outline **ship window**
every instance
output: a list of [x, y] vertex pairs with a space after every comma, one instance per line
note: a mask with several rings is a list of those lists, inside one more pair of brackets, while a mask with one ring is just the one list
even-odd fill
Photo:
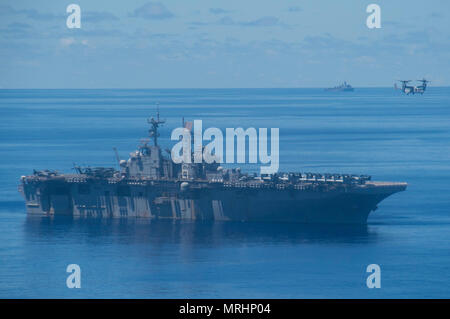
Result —
[[78, 193], [81, 194], [90, 194], [90, 189], [89, 185], [85, 184], [79, 184], [78, 187]]
[[139, 192], [139, 196], [142, 197], [143, 196], [143, 192]]

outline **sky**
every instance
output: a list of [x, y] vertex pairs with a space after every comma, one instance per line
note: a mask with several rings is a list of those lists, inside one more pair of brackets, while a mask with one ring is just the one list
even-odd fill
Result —
[[[0, 88], [240, 88], [329, 87], [345, 80], [357, 87], [389, 87], [398, 79], [417, 79], [425, 77], [433, 81], [433, 86], [450, 86], [450, 0], [369, 0], [301, 0], [167, 0], [157, 1], [135, 0], [120, 1], [86, 0], [0, 0]], [[372, 2], [381, 7], [381, 29], [370, 29], [365, 25], [368, 14], [365, 9]], [[81, 29], [68, 29], [66, 7], [73, 2], [81, 7]]]

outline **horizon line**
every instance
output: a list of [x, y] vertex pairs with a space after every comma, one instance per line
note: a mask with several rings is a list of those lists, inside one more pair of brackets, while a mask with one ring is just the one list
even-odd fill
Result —
[[[194, 90], [222, 90], [245, 89], [326, 89], [331, 87], [158, 87], [160, 88], [155, 87], [151, 88], [147, 87], [146, 88], [142, 87], [107, 87], [85, 88], [48, 88], [44, 87], [40, 88], [36, 87], [30, 88], [8, 88], [0, 87], [0, 90], [187, 90], [185, 89]], [[393, 88], [394, 85], [391, 86], [363, 86], [357, 87], [353, 86], [354, 89], [370, 89]], [[444, 85], [442, 86], [430, 86], [427, 88], [449, 88], [450, 85]]]

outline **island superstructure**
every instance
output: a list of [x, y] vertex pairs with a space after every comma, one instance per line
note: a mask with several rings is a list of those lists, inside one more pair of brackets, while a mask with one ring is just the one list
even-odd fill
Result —
[[119, 160], [120, 169], [102, 167], [92, 168], [75, 166], [76, 174], [62, 174], [52, 170], [36, 171], [30, 176], [21, 176], [19, 190], [24, 195], [27, 213], [54, 216], [70, 216], [76, 218], [128, 218], [141, 217], [159, 219], [191, 220], [242, 221], [270, 221], [312, 223], [366, 223], [369, 213], [377, 209], [377, 205], [388, 196], [406, 189], [407, 183], [372, 181], [370, 176], [362, 175], [303, 173], [280, 173], [269, 175], [260, 175], [244, 173], [238, 168], [226, 168], [217, 163], [174, 163], [169, 155], [164, 155], [158, 143], [158, 127], [165, 122], [159, 118], [159, 111], [157, 117], [147, 120], [150, 125], [149, 135], [154, 140], [151, 146], [148, 141], [142, 142], [136, 151], [131, 153], [128, 160]]

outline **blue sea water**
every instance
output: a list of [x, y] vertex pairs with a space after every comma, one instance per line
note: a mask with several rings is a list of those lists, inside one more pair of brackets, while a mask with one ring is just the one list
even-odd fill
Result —
[[[352, 93], [328, 93], [318, 89], [216, 89], [138, 90], [0, 90], [0, 298], [357, 298], [449, 298], [450, 290], [450, 88], [431, 88], [424, 95], [405, 96], [391, 89], [358, 89]], [[187, 119], [203, 119], [203, 127], [280, 127], [280, 162], [282, 171], [339, 172], [372, 175], [374, 180], [405, 181], [409, 183], [408, 189], [385, 200], [369, 217], [368, 226], [249, 223], [157, 222], [144, 219], [81, 220], [55, 219], [27, 216], [17, 187], [20, 176], [31, 174], [33, 169], [55, 169], [70, 173], [74, 163], [95, 166], [115, 166], [113, 147], [117, 147], [122, 158], [134, 149], [147, 132], [146, 118], [154, 114], [156, 101], [161, 104], [161, 116], [168, 121], [161, 131], [161, 145], [171, 147], [169, 137], [172, 129], [180, 125], [182, 115]], [[375, 263], [381, 266], [381, 289], [367, 289], [366, 266]], [[74, 263], [80, 265], [82, 288], [68, 290], [66, 266]], [[256, 171], [256, 166], [241, 165], [243, 170]]]

